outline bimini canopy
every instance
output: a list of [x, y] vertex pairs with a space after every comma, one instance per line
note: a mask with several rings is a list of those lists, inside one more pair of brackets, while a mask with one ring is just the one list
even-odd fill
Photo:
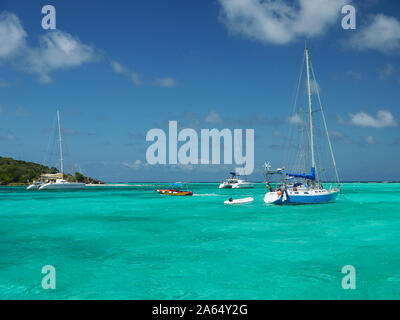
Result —
[[291, 177], [300, 178], [308, 179], [311, 180], [315, 180], [315, 168], [313, 167], [312, 166], [310, 174], [293, 174], [295, 173], [281, 172]]

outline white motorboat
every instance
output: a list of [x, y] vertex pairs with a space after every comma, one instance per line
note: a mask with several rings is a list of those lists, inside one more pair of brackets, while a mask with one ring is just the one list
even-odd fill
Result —
[[236, 189], [241, 188], [239, 189], [249, 188], [253, 188], [254, 186], [254, 184], [243, 179], [240, 179], [238, 174], [235, 173], [230, 171], [231, 177], [227, 179], [219, 185], [220, 190], [221, 189], [226, 188], [231, 188]]
[[61, 124], [60, 117], [60, 113], [57, 109], [58, 134], [59, 136], [60, 166], [61, 170], [59, 173], [51, 174], [45, 174], [41, 175], [40, 180], [35, 182], [28, 186], [26, 190], [68, 190], [85, 189], [85, 183], [73, 182], [69, 182], [64, 179], [63, 153], [62, 138]]

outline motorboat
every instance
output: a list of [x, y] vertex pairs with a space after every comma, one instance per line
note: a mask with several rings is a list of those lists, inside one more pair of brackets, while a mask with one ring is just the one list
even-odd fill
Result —
[[240, 179], [240, 175], [233, 172], [230, 172], [230, 177], [228, 178], [223, 182], [219, 185], [219, 189], [229, 188], [236, 189], [253, 188], [254, 186], [254, 184], [243, 179]]
[[187, 184], [179, 182], [181, 183], [175, 183], [171, 185], [166, 189], [157, 189], [156, 191], [160, 194], [164, 195], [179, 196], [192, 196], [193, 194], [193, 192], [189, 190], [188, 189]]

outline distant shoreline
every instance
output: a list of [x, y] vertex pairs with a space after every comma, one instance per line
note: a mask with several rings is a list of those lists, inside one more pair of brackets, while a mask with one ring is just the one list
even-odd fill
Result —
[[[158, 181], [148, 182], [143, 182], [139, 181], [141, 182], [107, 182], [103, 184], [86, 184], [86, 186], [91, 187], [123, 187], [127, 186], [128, 187], [132, 185], [133, 184], [170, 184], [175, 182], [162, 182]], [[340, 183], [358, 183], [363, 184], [374, 183], [391, 184], [400, 183], [400, 181], [344, 181]], [[0, 187], [20, 187], [27, 186], [30, 184], [26, 183], [12, 183], [8, 184], [4, 184], [0, 185]], [[220, 183], [219, 181], [211, 182], [206, 182], [202, 181], [198, 182], [193, 181], [191, 182], [185, 182], [187, 183], [216, 184]], [[266, 182], [263, 182], [257, 181], [256, 184], [262, 184]], [[323, 182], [326, 183], [336, 183], [334, 182]]]

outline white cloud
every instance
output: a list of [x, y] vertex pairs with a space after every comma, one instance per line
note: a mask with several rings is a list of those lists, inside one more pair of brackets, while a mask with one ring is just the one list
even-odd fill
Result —
[[22, 107], [18, 107], [14, 109], [13, 114], [15, 116], [20, 117], [24, 117], [29, 116], [29, 112]]
[[138, 86], [143, 84], [141, 75], [139, 73], [135, 72], [124, 66], [120, 63], [116, 61], [111, 61], [110, 63], [112, 68], [114, 72], [121, 74], [129, 78], [134, 84]]
[[[127, 67], [116, 61], [111, 61], [110, 63], [113, 70], [115, 72], [123, 75], [130, 79], [134, 84], [138, 86], [140, 85], [144, 85], [145, 83], [141, 74], [132, 70], [131, 70]], [[151, 84], [155, 85], [168, 88], [176, 85], [176, 81], [171, 77], [166, 76], [168, 77], [156, 78], [155, 81]]]
[[391, 64], [389, 62], [386, 66], [381, 69], [378, 69], [378, 73], [381, 80], [383, 81], [395, 74], [397, 71], [395, 67]]
[[133, 162], [123, 162], [123, 166], [133, 169], [139, 169], [142, 165], [142, 161], [140, 160], [136, 160]]
[[302, 120], [300, 116], [297, 114], [295, 114], [291, 116], [288, 119], [289, 123], [293, 124], [297, 124], [298, 125], [302, 124]]
[[372, 145], [376, 144], [376, 142], [373, 136], [370, 135], [370, 136], [365, 137], [365, 141], [367, 144]]
[[171, 77], [164, 77], [162, 78], [157, 78], [156, 80], [156, 84], [162, 87], [172, 87], [176, 85], [176, 81]]
[[3, 11], [0, 15], [0, 58], [6, 59], [10, 59], [14, 58], [19, 54], [20, 50], [25, 47], [25, 39], [27, 35], [20, 22], [18, 18], [15, 14], [8, 13]]
[[370, 24], [363, 27], [358, 28], [350, 40], [350, 46], [359, 50], [376, 50], [385, 53], [400, 49], [400, 22], [396, 18], [383, 15], [384, 14], [378, 14], [373, 17]]
[[350, 123], [356, 126], [376, 128], [392, 127], [397, 126], [397, 122], [391, 112], [386, 110], [380, 110], [376, 113], [376, 117], [364, 112], [360, 112], [355, 114], [350, 114]]
[[361, 76], [361, 72], [356, 71], [352, 70], [348, 70], [346, 73], [346, 75], [355, 79], [356, 80], [361, 80], [362, 74]]
[[28, 46], [25, 40], [27, 35], [20, 21], [16, 15], [11, 13], [4, 12], [0, 14], [0, 59], [5, 59], [12, 60], [17, 67], [21, 70], [29, 73], [38, 74], [41, 82], [51, 82], [51, 78], [50, 73], [59, 69], [66, 69], [79, 66], [85, 63], [94, 61], [97, 57], [94, 48], [81, 42], [80, 40], [65, 32], [57, 30], [47, 32], [39, 37], [39, 46], [35, 47]]
[[215, 124], [222, 123], [222, 120], [220, 116], [215, 110], [211, 110], [207, 115], [205, 119], [206, 122], [208, 123]]
[[81, 42], [79, 39], [75, 38], [69, 34], [58, 30], [55, 30], [47, 33], [40, 37], [40, 47], [30, 49], [27, 55], [26, 67], [29, 71], [40, 75], [42, 81], [47, 82], [51, 81], [49, 74], [58, 69], [66, 69], [79, 66], [85, 63], [95, 61], [97, 58], [94, 48]]
[[330, 25], [337, 23], [341, 8], [346, 1], [342, 0], [296, 0], [294, 4], [293, 1], [279, 0], [274, 1], [252, 0], [219, 0], [222, 7], [220, 19], [226, 26], [230, 32], [240, 34], [263, 43], [271, 43], [281, 45], [286, 44], [299, 39], [310, 38], [323, 35]]
[[9, 141], [14, 141], [15, 139], [15, 138], [14, 134], [10, 131], [8, 131], [6, 136]]

